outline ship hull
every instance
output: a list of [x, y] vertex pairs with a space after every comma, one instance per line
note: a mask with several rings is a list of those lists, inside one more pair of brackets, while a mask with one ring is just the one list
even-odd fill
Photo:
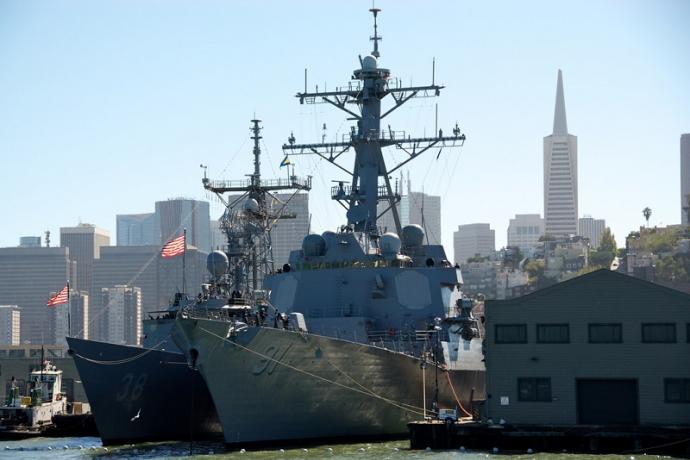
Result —
[[176, 342], [195, 363], [206, 382], [218, 412], [227, 445], [232, 445], [329, 439], [386, 438], [407, 435], [407, 422], [424, 418], [424, 380], [428, 411], [437, 387], [440, 407], [455, 407], [459, 402], [469, 410], [471, 393], [476, 389], [478, 398], [484, 387], [484, 371], [447, 371], [430, 365], [423, 371], [418, 358], [377, 347], [332, 338], [277, 329], [252, 327], [234, 337], [228, 335], [228, 323], [178, 318], [174, 334]]
[[100, 437], [105, 445], [162, 440], [180, 440], [220, 438], [221, 428], [209, 393], [200, 375], [187, 366], [184, 356], [178, 353], [71, 338], [67, 338], [68, 343], [88, 399]]

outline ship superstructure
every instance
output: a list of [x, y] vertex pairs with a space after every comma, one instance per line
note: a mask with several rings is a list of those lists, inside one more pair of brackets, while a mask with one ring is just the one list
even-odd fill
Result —
[[[220, 222], [228, 242], [225, 249], [211, 252], [206, 260], [210, 277], [195, 297], [177, 292], [168, 310], [152, 313], [144, 322], [144, 348], [71, 338], [67, 339], [93, 412], [100, 436], [106, 445], [137, 441], [202, 439], [217, 437], [221, 430], [213, 403], [205, 384], [196, 370], [187, 366], [185, 358], [171, 338], [171, 332], [178, 310], [185, 309], [198, 316], [226, 321], [263, 321], [269, 309], [262, 288], [264, 274], [273, 271], [270, 234], [271, 227], [277, 220], [292, 217], [285, 210], [286, 203], [272, 196], [275, 191], [309, 191], [311, 180], [292, 177], [286, 179], [266, 180], [261, 178], [260, 163], [260, 119], [252, 121], [254, 170], [246, 181], [213, 181], [205, 176], [202, 181], [204, 188], [218, 195], [227, 208]], [[224, 199], [226, 193], [238, 194], [231, 200]]]
[[[484, 370], [479, 329], [467, 303], [462, 301], [460, 271], [448, 261], [442, 246], [424, 244], [424, 229], [413, 224], [402, 228], [395, 205], [400, 198], [389, 182], [389, 175], [431, 148], [462, 146], [465, 138], [456, 124], [448, 137], [440, 130], [433, 137], [415, 137], [389, 129], [381, 131], [381, 120], [413, 97], [439, 95], [442, 85], [407, 87], [392, 84], [390, 71], [379, 66], [378, 9], [374, 8], [374, 51], [360, 60], [360, 67], [354, 71], [351, 85], [328, 92], [301, 92], [296, 95], [302, 103], [326, 102], [346, 112], [356, 123], [342, 142], [298, 144], [292, 134], [283, 148], [287, 155], [316, 154], [351, 174], [351, 183], [337, 183], [330, 195], [347, 209], [347, 223], [336, 232], [306, 235], [301, 250], [292, 252], [288, 264], [265, 277], [264, 286], [276, 311], [275, 321], [238, 329], [231, 323], [200, 318], [187, 309], [178, 316], [174, 337], [192, 365], [201, 371], [218, 410], [227, 444], [332, 438], [400, 436], [407, 432], [406, 422], [429, 415], [427, 408], [469, 406], [472, 393], [482, 398]], [[397, 233], [381, 233], [377, 225], [377, 206], [380, 201], [388, 202], [387, 211], [393, 213]], [[389, 170], [380, 149], [393, 146], [406, 153], [408, 158]], [[348, 150], [355, 150], [354, 166], [350, 170], [337, 162]], [[277, 320], [288, 313], [301, 319], [290, 325]], [[390, 95], [393, 106], [384, 111], [381, 100]]]

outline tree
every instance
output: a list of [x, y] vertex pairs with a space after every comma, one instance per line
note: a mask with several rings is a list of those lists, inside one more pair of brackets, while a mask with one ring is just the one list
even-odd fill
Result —
[[646, 222], [646, 226], [649, 227], [649, 220], [652, 214], [652, 212], [651, 208], [647, 207], [645, 207], [642, 211], [644, 218], [645, 216]]
[[611, 252], [615, 255], [617, 247], [614, 235], [611, 232], [610, 228], [606, 227], [602, 232], [599, 246], [596, 250], [601, 251]]
[[609, 268], [613, 260], [616, 256], [617, 245], [616, 244], [615, 238], [612, 234], [610, 228], [606, 227], [603, 231], [598, 249], [590, 252], [590, 258], [589, 262], [590, 266], [597, 268]]

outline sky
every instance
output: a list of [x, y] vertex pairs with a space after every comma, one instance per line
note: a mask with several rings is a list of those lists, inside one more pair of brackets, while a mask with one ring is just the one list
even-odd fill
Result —
[[[239, 179], [251, 171], [250, 118], [263, 120], [263, 177], [283, 176], [281, 146], [293, 131], [298, 143], [320, 141], [324, 122], [328, 141], [340, 138], [351, 126], [338, 110], [328, 105], [300, 105], [294, 94], [304, 88], [304, 68], [308, 69], [308, 87], [331, 88], [347, 83], [361, 56], [371, 53], [372, 22], [367, 1], [75, 0], [60, 1], [0, 0], [0, 247], [19, 245], [19, 237], [52, 232], [53, 245], [59, 244], [59, 228], [89, 222], [109, 231], [114, 245], [116, 214], [153, 212], [155, 201], [178, 197], [214, 199], [201, 188], [202, 163], [212, 179]], [[433, 1], [379, 0], [380, 66], [391, 69], [393, 76], [414, 85], [431, 84], [433, 58], [436, 62], [435, 81], [446, 86], [439, 98], [411, 100], [388, 119], [392, 129], [415, 135], [432, 134], [438, 105], [438, 126], [448, 133], [456, 122], [468, 136], [464, 147], [426, 153], [407, 167], [414, 190], [442, 196], [443, 243], [452, 255], [452, 233], [461, 224], [487, 222], [496, 230], [497, 247], [505, 246], [508, 221], [517, 213], [543, 213], [543, 137], [551, 134], [558, 68], [563, 71], [568, 130], [578, 137], [579, 214], [606, 219], [620, 246], [628, 233], [644, 224], [642, 208], [652, 208], [651, 226], [680, 223], [680, 135], [690, 130], [690, 2], [682, 0], [512, 1]], [[347, 178], [337, 168], [312, 156], [294, 158], [296, 175], [314, 175], [310, 204], [313, 232], [333, 229], [346, 221], [339, 205], [329, 199], [330, 181]], [[220, 217], [223, 207], [212, 200], [212, 218]], [[389, 165], [402, 157], [390, 152], [384, 155]], [[353, 162], [353, 154], [345, 155], [346, 166]]]

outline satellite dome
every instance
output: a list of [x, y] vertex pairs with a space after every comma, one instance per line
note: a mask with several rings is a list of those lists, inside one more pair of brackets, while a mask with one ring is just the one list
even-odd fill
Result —
[[304, 255], [308, 257], [313, 257], [324, 256], [326, 249], [326, 242], [322, 235], [315, 234], [308, 234], [303, 240], [302, 247]]
[[214, 278], [218, 278], [226, 273], [229, 266], [228, 256], [223, 252], [217, 250], [210, 253], [207, 257], [207, 270], [211, 273]]
[[245, 211], [254, 212], [258, 212], [259, 210], [259, 205], [256, 199], [252, 198], [248, 198], [245, 202], [244, 205], [244, 209]]
[[362, 70], [373, 70], [377, 68], [377, 58], [371, 55], [367, 55], [369, 56], [365, 56], [362, 60]]
[[401, 243], [400, 239], [396, 233], [388, 232], [381, 236], [379, 244], [380, 245], [381, 253], [386, 256], [390, 256], [395, 255], [399, 253], [401, 247]]
[[417, 225], [406, 225], [402, 230], [402, 239], [404, 247], [418, 247], [422, 245], [424, 240], [425, 233], [421, 226]]

